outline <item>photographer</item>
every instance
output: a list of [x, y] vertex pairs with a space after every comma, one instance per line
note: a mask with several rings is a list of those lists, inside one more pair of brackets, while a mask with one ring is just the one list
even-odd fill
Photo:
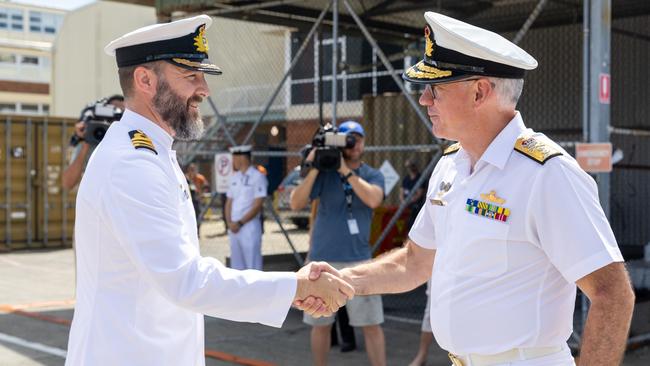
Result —
[[[88, 159], [97, 145], [88, 143], [85, 139], [86, 128], [88, 121], [86, 115], [90, 107], [86, 107], [82, 112], [80, 119], [75, 125], [75, 134], [72, 136], [69, 147], [73, 149], [69, 160], [69, 164], [62, 174], [62, 185], [64, 189], [69, 190], [74, 188], [80, 181]], [[121, 113], [124, 109], [124, 97], [121, 95], [114, 95], [105, 100], [105, 104], [113, 107]], [[102, 101], [92, 104], [94, 105], [102, 102]]]
[[[372, 211], [382, 203], [384, 196], [384, 177], [380, 172], [363, 163], [361, 159], [364, 147], [365, 132], [358, 122], [348, 121], [341, 124], [338, 131], [346, 134], [348, 139], [352, 135], [354, 144], [346, 144], [339, 153], [340, 165], [337, 169], [323, 169], [316, 148], [310, 151], [304, 162], [304, 169], [308, 170], [302, 183], [295, 188], [291, 195], [290, 202], [292, 210], [300, 210], [313, 200], [319, 199], [319, 206], [313, 230], [309, 259], [313, 261], [326, 261], [338, 269], [348, 267], [371, 259], [369, 239]], [[346, 306], [351, 326], [363, 328], [367, 354], [371, 365], [385, 365], [385, 344], [383, 331], [380, 325], [383, 321], [383, 308], [380, 296], [358, 296], [349, 301]], [[304, 323], [312, 325], [311, 339], [314, 365], [326, 365], [330, 344], [331, 328], [335, 317], [314, 318], [304, 313]]]

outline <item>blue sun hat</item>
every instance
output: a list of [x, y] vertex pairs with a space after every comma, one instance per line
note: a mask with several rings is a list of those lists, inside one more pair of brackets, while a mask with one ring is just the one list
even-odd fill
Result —
[[338, 128], [338, 132], [347, 134], [350, 133], [354, 133], [360, 135], [361, 137], [365, 137], [365, 132], [363, 128], [359, 123], [355, 121], [350, 120], [344, 122], [340, 124]]

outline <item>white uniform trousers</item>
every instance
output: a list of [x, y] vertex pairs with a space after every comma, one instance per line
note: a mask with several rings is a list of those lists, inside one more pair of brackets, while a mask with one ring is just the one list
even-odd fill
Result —
[[238, 233], [233, 233], [229, 230], [229, 235], [231, 254], [230, 267], [238, 270], [251, 269], [262, 270], [261, 239], [262, 234], [261, 229], [261, 222], [259, 217], [246, 223], [240, 229]]

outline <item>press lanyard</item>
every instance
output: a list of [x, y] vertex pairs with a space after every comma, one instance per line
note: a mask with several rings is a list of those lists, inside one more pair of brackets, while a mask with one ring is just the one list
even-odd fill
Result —
[[340, 177], [342, 184], [345, 196], [346, 203], [347, 207], [348, 215], [351, 219], [353, 217], [352, 212], [352, 207], [353, 191], [352, 187], [349, 182], [342, 177]]
[[357, 222], [355, 218], [353, 217], [352, 208], [353, 190], [350, 184], [345, 178], [341, 177], [342, 186], [345, 194], [345, 198], [347, 206], [348, 216], [347, 222], [349, 231], [351, 235], [359, 235], [359, 227]]

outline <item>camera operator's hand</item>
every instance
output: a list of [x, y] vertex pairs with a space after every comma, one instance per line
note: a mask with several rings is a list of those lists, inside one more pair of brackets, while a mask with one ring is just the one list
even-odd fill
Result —
[[338, 173], [342, 176], [344, 177], [348, 175], [351, 171], [351, 169], [346, 165], [345, 160], [341, 154], [340, 160], [341, 160], [340, 166], [338, 170]]
[[83, 140], [85, 132], [86, 124], [84, 121], [80, 121], [75, 124], [75, 135], [81, 140]]
[[316, 148], [312, 148], [308, 155], [307, 156], [305, 160], [305, 162], [313, 163], [313, 162], [315, 158]]

